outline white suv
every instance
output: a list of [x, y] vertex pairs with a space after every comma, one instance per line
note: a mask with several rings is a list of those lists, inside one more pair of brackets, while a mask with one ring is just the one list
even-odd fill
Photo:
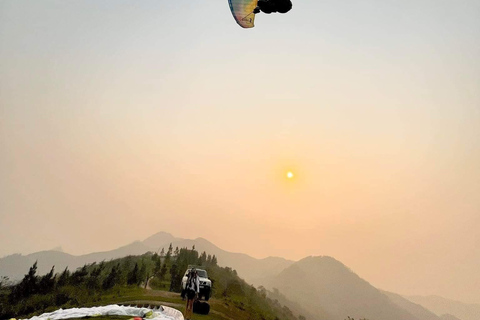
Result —
[[[208, 301], [210, 297], [211, 293], [211, 281], [208, 277], [206, 270], [195, 268], [196, 269], [200, 284], [199, 293], [199, 300], [203, 296], [206, 301]], [[188, 275], [190, 272], [191, 268], [187, 269], [182, 279], [182, 292], [181, 294], [183, 299], [185, 296], [185, 289]]]

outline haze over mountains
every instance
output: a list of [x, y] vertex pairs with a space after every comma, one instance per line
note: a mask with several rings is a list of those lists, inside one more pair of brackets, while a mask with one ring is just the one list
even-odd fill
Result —
[[458, 318], [462, 320], [480, 320], [480, 304], [470, 304], [451, 300], [447, 299], [437, 296], [429, 296], [425, 297], [421, 296], [409, 296], [405, 298], [407, 298], [411, 301], [415, 303], [420, 304], [427, 308], [438, 315], [449, 314], [442, 319], [446, 320]]
[[171, 242], [173, 247], [195, 247], [197, 251], [216, 255], [219, 265], [232, 267], [248, 282], [257, 286], [262, 285], [271, 290], [278, 289], [281, 294], [291, 301], [292, 307], [304, 309], [305, 313], [319, 319], [332, 320], [350, 317], [377, 320], [480, 320], [480, 305], [468, 305], [444, 299], [442, 300], [425, 297], [403, 297], [397, 294], [379, 290], [357, 275], [339, 261], [331, 257], [307, 257], [297, 262], [277, 257], [270, 257], [263, 259], [257, 259], [242, 253], [234, 253], [225, 251], [203, 238], [193, 240], [177, 238], [168, 233], [160, 232], [142, 241], [138, 241], [111, 251], [93, 253], [79, 256], [75, 256], [59, 251], [44, 251], [26, 255], [15, 254], [0, 259], [0, 275], [15, 280], [22, 278], [34, 262], [38, 260], [38, 272], [42, 274], [47, 273], [54, 264], [57, 273], [66, 267], [73, 270], [86, 264], [132, 255], [139, 255], [149, 251], [158, 252], [163, 248], [167, 249]]
[[67, 253], [53, 250], [49, 251], [43, 251], [26, 255], [15, 254], [0, 258], [0, 275], [8, 276], [10, 279], [15, 280], [21, 279], [35, 261], [38, 261], [38, 272], [41, 274], [47, 273], [54, 264], [55, 268], [58, 272], [66, 267], [73, 270], [85, 264], [118, 258], [130, 255], [140, 255], [149, 251], [158, 252], [163, 248], [167, 249], [170, 244], [174, 247], [184, 247], [191, 248], [195, 245], [197, 251], [201, 252], [205, 251], [210, 254], [215, 254], [218, 260], [221, 265], [233, 267], [247, 281], [253, 283], [258, 283], [258, 279], [261, 279], [269, 275], [278, 273], [294, 262], [283, 258], [274, 257], [270, 257], [263, 259], [256, 259], [248, 255], [241, 253], [232, 253], [221, 249], [205, 239], [199, 238], [194, 240], [177, 238], [168, 233], [160, 232], [144, 240], [135, 242], [111, 251], [100, 252], [77, 256], [71, 255]]
[[423, 320], [439, 320], [434, 314], [412, 303], [407, 304], [404, 300], [402, 306], [394, 302], [386, 295], [361, 278], [340, 262], [331, 257], [308, 257], [303, 259], [287, 268], [275, 277], [268, 279], [267, 288], [277, 288], [289, 299], [297, 302], [303, 307], [321, 318], [330, 319], [344, 319], [350, 316], [356, 318], [410, 320], [414, 319]]

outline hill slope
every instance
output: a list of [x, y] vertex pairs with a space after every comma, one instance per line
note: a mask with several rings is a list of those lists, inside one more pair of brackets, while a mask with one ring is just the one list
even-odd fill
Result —
[[400, 295], [391, 292], [381, 291], [384, 294], [394, 303], [411, 314], [417, 318], [421, 320], [440, 320], [442, 319], [429, 310], [422, 306], [404, 298]]
[[480, 304], [469, 304], [451, 300], [444, 298], [436, 296], [429, 296], [425, 297], [421, 296], [408, 296], [407, 299], [411, 301], [421, 305], [426, 308], [438, 315], [445, 315], [445, 319], [449, 317], [454, 316], [462, 320], [480, 320]]
[[330, 257], [308, 257], [292, 265], [275, 277], [270, 279], [266, 285], [271, 288], [278, 288], [287, 298], [298, 303], [308, 311], [319, 316], [319, 318], [330, 317], [334, 319], [344, 319], [348, 316], [356, 318], [366, 318], [370, 320], [421, 320], [394, 303], [384, 294], [359, 277], [340, 262]]

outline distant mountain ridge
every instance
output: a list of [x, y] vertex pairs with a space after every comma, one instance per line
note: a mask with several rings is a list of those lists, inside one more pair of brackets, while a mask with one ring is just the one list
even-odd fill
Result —
[[405, 296], [405, 298], [426, 308], [430, 310], [436, 314], [442, 316], [442, 320], [450, 319], [454, 320], [456, 318], [462, 320], [480, 320], [480, 304], [470, 304], [452, 300], [437, 296]]
[[399, 297], [400, 303], [395, 303], [386, 295], [361, 278], [340, 262], [331, 257], [307, 257], [291, 265], [275, 277], [266, 280], [266, 286], [272, 289], [276, 288], [290, 300], [297, 302], [304, 308], [321, 319], [345, 319], [349, 316], [356, 319], [383, 320], [441, 320], [436, 315], [417, 305]]
[[26, 255], [15, 254], [0, 258], [0, 276], [7, 276], [12, 280], [19, 280], [26, 274], [31, 266], [38, 261], [38, 274], [44, 274], [50, 271], [51, 267], [55, 266], [56, 273], [68, 267], [72, 271], [86, 264], [123, 257], [130, 255], [140, 255], [150, 251], [153, 252], [158, 252], [164, 247], [166, 251], [171, 242], [173, 248], [177, 247], [181, 248], [185, 247], [190, 248], [195, 245], [197, 251], [201, 252], [205, 251], [209, 254], [216, 255], [219, 265], [228, 266], [236, 269], [239, 275], [249, 282], [253, 282], [259, 278], [265, 277], [266, 274], [277, 273], [294, 262], [277, 256], [263, 259], [257, 259], [242, 253], [231, 253], [219, 248], [207, 240], [202, 238], [198, 238], [193, 240], [177, 238], [170, 234], [165, 232], [159, 232], [149, 237], [142, 241], [137, 241], [114, 250], [99, 252], [76, 256], [64, 252], [51, 250], [38, 252]]
[[166, 232], [159, 232], [155, 234], [145, 239], [145, 240], [141, 242], [146, 246], [152, 249], [156, 252], [162, 250], [160, 249], [164, 247], [170, 243], [176, 242], [184, 240], [185, 239], [175, 237], [172, 235]]
[[0, 259], [0, 275], [9, 277], [13, 281], [20, 280], [28, 271], [31, 266], [37, 261], [37, 272], [42, 275], [50, 271], [53, 265], [58, 273], [67, 267], [71, 270], [75, 270], [83, 265], [105, 260], [109, 260], [124, 257], [130, 255], [140, 255], [149, 251], [149, 248], [140, 242], [135, 242], [111, 251], [100, 252], [77, 256], [72, 255], [64, 252], [50, 250], [38, 252], [26, 255], [16, 254], [10, 255]]
[[421, 320], [442, 320], [443, 318], [437, 316], [437, 315], [426, 308], [418, 304], [414, 303], [398, 294], [393, 293], [385, 291], [380, 291], [384, 294], [394, 303], [408, 312], [417, 318]]

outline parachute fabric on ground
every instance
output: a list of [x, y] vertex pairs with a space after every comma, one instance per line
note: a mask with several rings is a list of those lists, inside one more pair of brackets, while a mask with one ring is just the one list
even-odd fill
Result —
[[166, 316], [169, 316], [173, 318], [171, 319], [178, 320], [184, 320], [183, 314], [178, 310], [173, 308], [169, 307], [162, 306], [163, 312]]
[[246, 28], [253, 28], [254, 26], [255, 15], [253, 12], [257, 5], [258, 0], [229, 0], [230, 9], [236, 21], [241, 27]]
[[60, 309], [50, 313], [45, 313], [39, 316], [34, 316], [28, 320], [55, 320], [79, 318], [103, 316], [125, 316], [140, 317], [145, 319], [158, 320], [185, 320], [181, 312], [175, 309], [163, 306], [158, 310], [154, 311], [148, 308], [131, 307], [114, 305], [100, 307], [84, 308]]

